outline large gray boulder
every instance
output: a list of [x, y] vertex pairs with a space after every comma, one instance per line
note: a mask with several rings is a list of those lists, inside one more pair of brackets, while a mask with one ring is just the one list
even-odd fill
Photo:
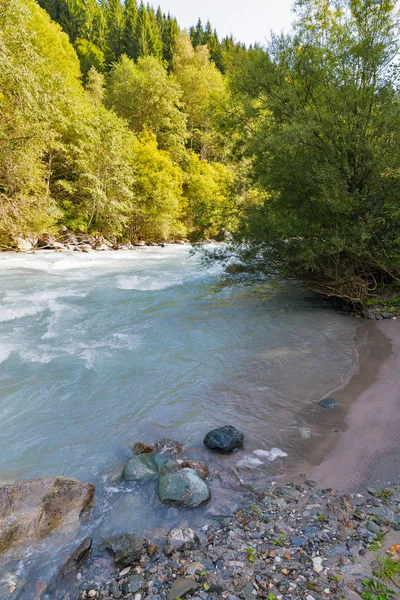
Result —
[[234, 427], [230, 425], [217, 428], [207, 433], [204, 439], [204, 444], [210, 449], [224, 453], [229, 453], [236, 449], [243, 447], [244, 439], [244, 435]]
[[166, 504], [172, 504], [187, 507], [197, 507], [209, 501], [211, 497], [211, 493], [209, 487], [193, 469], [186, 468], [177, 472], [171, 473], [167, 473], [161, 476], [159, 480], [158, 493], [160, 501]]
[[160, 453], [146, 453], [135, 456], [128, 460], [124, 467], [122, 475], [122, 479], [128, 481], [134, 481], [140, 483], [145, 483], [154, 479], [161, 473], [169, 468], [173, 469], [174, 463], [166, 456]]
[[47, 477], [30, 480], [19, 480], [0, 486], [0, 553], [20, 543], [29, 543], [44, 538], [55, 529], [78, 521], [83, 512], [92, 504], [94, 493], [94, 485], [90, 483], [84, 483], [72, 478], [60, 477]]

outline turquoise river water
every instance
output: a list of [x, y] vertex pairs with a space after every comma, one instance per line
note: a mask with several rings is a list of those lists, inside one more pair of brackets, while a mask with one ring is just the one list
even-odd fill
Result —
[[[160, 506], [153, 489], [123, 485], [118, 478], [135, 441], [153, 442], [162, 437], [171, 437], [184, 443], [190, 455], [211, 460], [214, 472], [225, 472], [234, 466], [236, 472], [260, 482], [260, 475], [278, 474], [306, 453], [305, 444], [321, 435], [321, 422], [313, 416], [317, 400], [344, 386], [358, 368], [358, 353], [364, 330], [359, 321], [333, 311], [292, 285], [283, 285], [278, 293], [265, 284], [254, 287], [217, 287], [221, 267], [201, 269], [187, 246], [170, 245], [165, 248], [145, 248], [132, 251], [81, 253], [42, 251], [32, 255], [0, 253], [0, 481], [63, 474], [96, 483], [96, 502], [93, 517], [84, 532], [72, 532], [63, 544], [63, 549], [88, 530], [96, 538], [129, 530], [141, 534], [183, 521], [202, 521], [208, 513], [221, 511], [232, 498], [231, 486], [223, 475], [212, 483], [213, 499], [207, 507], [190, 513]], [[230, 422], [245, 433], [245, 450], [228, 457], [208, 457], [201, 440], [210, 428]], [[39, 548], [26, 550], [6, 568], [17, 578], [25, 573], [35, 573], [37, 555], [51, 570], [56, 553], [47, 540]]]

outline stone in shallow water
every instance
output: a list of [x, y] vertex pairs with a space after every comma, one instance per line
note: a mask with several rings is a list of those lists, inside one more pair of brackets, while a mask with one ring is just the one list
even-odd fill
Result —
[[167, 465], [171, 462], [164, 455], [157, 453], [146, 453], [135, 456], [128, 460], [124, 467], [122, 475], [122, 479], [128, 481], [135, 481], [139, 483], [143, 483], [155, 479], [163, 470], [167, 469]]
[[209, 468], [206, 462], [195, 460], [179, 459], [176, 461], [181, 468], [189, 468], [195, 470], [202, 479], [206, 479], [209, 474]]
[[184, 446], [178, 442], [172, 439], [168, 438], [164, 438], [156, 442], [155, 447], [155, 451], [159, 453], [166, 454], [180, 454], [184, 452]]
[[161, 502], [168, 504], [173, 504], [186, 507], [197, 507], [207, 502], [211, 497], [211, 493], [209, 488], [206, 484], [193, 469], [186, 468], [174, 473], [168, 473], [161, 476], [159, 480], [158, 494]]
[[200, 586], [196, 581], [190, 578], [178, 578], [173, 584], [167, 596], [167, 600], [175, 600], [178, 598], [184, 598], [186, 595], [194, 593]]
[[228, 425], [226, 426], [217, 428], [207, 433], [204, 439], [204, 444], [210, 449], [225, 453], [229, 453], [236, 449], [243, 447], [244, 435], [233, 426]]
[[104, 549], [110, 551], [113, 555], [114, 561], [120, 568], [129, 566], [138, 561], [141, 555], [144, 551], [144, 544], [143, 540], [134, 534], [127, 534], [105, 541], [102, 545]]
[[339, 403], [338, 401], [332, 398], [325, 398], [321, 400], [317, 403], [323, 408], [330, 409], [338, 405]]
[[92, 538], [86, 537], [73, 552], [61, 569], [59, 573], [59, 577], [62, 578], [71, 573], [78, 570], [82, 564], [90, 557], [92, 545]]
[[153, 448], [141, 442], [137, 442], [133, 447], [134, 452], [137, 454], [151, 453], [154, 452]]
[[62, 477], [45, 477], [31, 480], [19, 480], [0, 486], [0, 553], [19, 543], [27, 544], [47, 536], [56, 528], [78, 522], [80, 517], [85, 510], [91, 506], [94, 494], [94, 486], [90, 483], [84, 483], [72, 478]]

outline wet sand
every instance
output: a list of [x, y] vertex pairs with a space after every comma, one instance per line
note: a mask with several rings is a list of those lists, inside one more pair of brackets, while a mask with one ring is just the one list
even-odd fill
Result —
[[346, 390], [334, 396], [341, 401], [341, 406], [347, 405], [348, 411], [345, 417], [345, 430], [337, 434], [334, 444], [331, 437], [314, 449], [310, 463], [316, 465], [306, 476], [317, 482], [318, 487], [330, 487], [345, 491], [355, 491], [369, 486], [383, 489], [386, 485], [400, 483], [400, 320], [387, 320], [369, 323], [367, 354], [363, 359], [359, 373], [352, 380]]

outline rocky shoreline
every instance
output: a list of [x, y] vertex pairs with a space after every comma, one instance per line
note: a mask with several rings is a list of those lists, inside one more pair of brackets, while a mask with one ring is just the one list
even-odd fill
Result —
[[[207, 516], [203, 525], [195, 530], [183, 522], [178, 526], [158, 532], [152, 540], [141, 538], [129, 531], [116, 537], [94, 541], [89, 536], [82, 540], [50, 583], [38, 582], [29, 591], [29, 581], [22, 587], [11, 584], [8, 597], [39, 600], [129, 599], [134, 600], [253, 600], [260, 598], [271, 600], [355, 600], [360, 597], [373, 600], [376, 596], [365, 596], [370, 586], [381, 585], [382, 565], [388, 562], [400, 568], [400, 532], [400, 489], [395, 485], [382, 489], [368, 489], [359, 493], [348, 494], [317, 487], [317, 483], [303, 474], [300, 484], [266, 480], [258, 486], [259, 492], [249, 491], [244, 485], [241, 505], [223, 515]], [[211, 494], [207, 481], [209, 470], [205, 462], [184, 458], [185, 450], [181, 443], [162, 438], [153, 446], [137, 442], [121, 474], [121, 480], [142, 484], [155, 479], [159, 480], [158, 495], [161, 503], [194, 509], [210, 500]], [[39, 538], [49, 533], [51, 521], [64, 511], [63, 518], [53, 523], [54, 527], [75, 521], [87, 510], [93, 498], [94, 486], [63, 478], [47, 478], [44, 487], [39, 479], [0, 487], [0, 506], [5, 505], [12, 520], [9, 524], [14, 532], [18, 518], [33, 540], [39, 526], [45, 525], [44, 531], [39, 531]], [[242, 448], [245, 436], [231, 425], [209, 431], [203, 442], [210, 451], [226, 454]], [[378, 600], [392, 600], [400, 588], [400, 580], [393, 578], [387, 584], [388, 594]], [[7, 523], [3, 536], [7, 540]]]
[[[210, 520], [198, 531], [183, 527], [170, 530], [164, 541], [157, 545], [149, 540], [141, 540], [133, 534], [119, 537], [93, 550], [92, 556], [83, 564], [79, 560], [71, 563], [68, 572], [71, 588], [61, 596], [55, 591], [43, 598], [62, 598], [66, 600], [85, 600], [89, 598], [148, 600], [176, 600], [185, 598], [195, 600], [253, 600], [258, 597], [273, 600], [322, 600], [330, 598], [337, 600], [360, 598], [379, 567], [375, 554], [384, 554], [382, 546], [391, 544], [391, 556], [397, 560], [399, 547], [392, 543], [400, 528], [400, 493], [399, 489], [369, 490], [364, 494], [340, 494], [328, 489], [315, 489], [313, 481], [305, 481], [303, 486], [289, 484], [282, 486], [273, 481], [263, 493], [249, 496], [243, 507], [232, 514], [220, 516]], [[108, 549], [115, 563], [108, 575], [104, 578], [104, 553]], [[387, 587], [395, 593], [399, 591], [392, 581]], [[89, 541], [85, 540], [82, 548], [87, 548]]]
[[100, 235], [91, 235], [83, 233], [76, 233], [68, 231], [66, 227], [62, 231], [58, 236], [48, 235], [43, 235], [42, 237], [22, 236], [17, 236], [9, 248], [3, 248], [2, 251], [16, 251], [26, 253], [36, 252], [38, 250], [52, 250], [60, 252], [69, 250], [86, 253], [93, 251], [126, 250], [131, 250], [135, 248], [148, 246], [151, 247], [164, 247], [168, 244], [183, 244], [188, 243], [188, 239], [180, 239], [164, 241], [154, 241], [138, 240], [132, 243], [121, 243], [109, 240]]

